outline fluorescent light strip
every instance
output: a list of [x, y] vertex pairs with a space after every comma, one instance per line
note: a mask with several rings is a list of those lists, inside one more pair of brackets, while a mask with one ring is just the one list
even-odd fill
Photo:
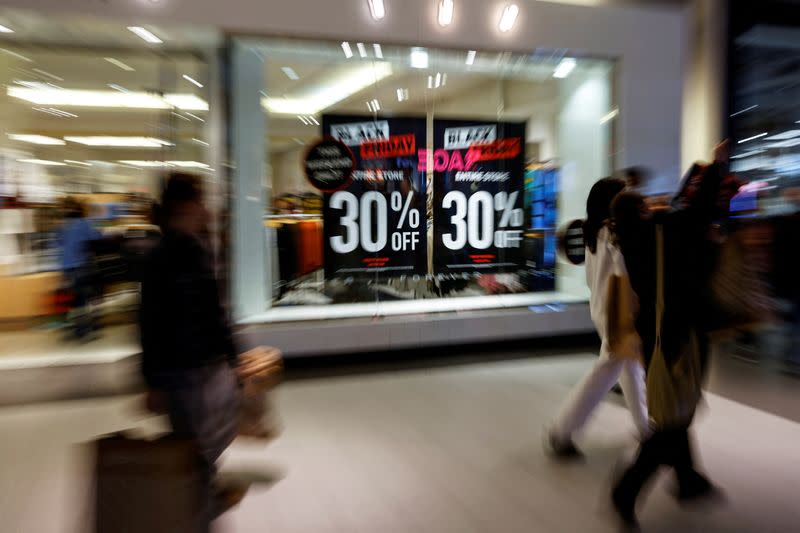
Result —
[[397, 94], [398, 102], [400, 102], [405, 101], [409, 99], [409, 89], [407, 88], [398, 88], [397, 90]]
[[138, 26], [131, 26], [126, 28], [147, 42], [153, 44], [160, 44], [164, 41], [150, 31], [142, 27]]
[[54, 146], [67, 144], [61, 139], [41, 135], [29, 134], [20, 134], [8, 133], [8, 139], [16, 141], [40, 145], [47, 145]]
[[349, 42], [345, 41], [341, 44], [344, 53], [346, 57], [348, 59], [353, 57], [353, 53], [350, 45]]
[[572, 58], [563, 58], [554, 71], [553, 76], [555, 78], [562, 79], [567, 77], [573, 71], [577, 64], [576, 60]]
[[92, 167], [93, 166], [91, 163], [74, 160], [64, 160], [65, 163], [71, 164], [88, 167]]
[[315, 125], [320, 125], [316, 118], [312, 116], [307, 116], [309, 117], [306, 117], [309, 122], [314, 124]]
[[433, 76], [429, 74], [428, 79], [427, 88], [429, 89], [433, 89]]
[[199, 88], [203, 88], [205, 86], [193, 78], [185, 74], [182, 77]]
[[435, 88], [439, 88], [441, 85], [441, 73], [439, 72], [437, 72], [435, 77], [434, 86]]
[[108, 87], [114, 90], [124, 93], [128, 93], [131, 92], [127, 89], [119, 85], [115, 84], [107, 84]]
[[112, 57], [105, 57], [104, 60], [112, 64], [125, 71], [131, 72], [135, 71], [135, 69], [123, 62]]
[[297, 118], [305, 125], [309, 125], [309, 123], [307, 119], [303, 116], [299, 115], [298, 116]]
[[6, 54], [26, 62], [33, 62], [33, 60], [25, 56], [4, 48], [0, 48], [0, 52], [2, 52]]
[[12, 29], [4, 25], [0, 25], [0, 33], [14, 33], [16, 32]]
[[33, 164], [41, 165], [46, 166], [66, 166], [66, 163], [62, 162], [48, 160], [36, 159], [17, 159], [17, 162]]
[[202, 118], [190, 112], [184, 111], [185, 114], [197, 120], [202, 123], [205, 123], [205, 120]]
[[209, 165], [205, 163], [194, 161], [167, 161], [145, 160], [119, 160], [118, 163], [135, 167], [146, 168], [167, 168], [172, 167], [189, 168], [210, 169]]
[[768, 131], [760, 134], [738, 141], [738, 144], [742, 144], [768, 135]]
[[440, 26], [445, 27], [449, 26], [453, 22], [454, 6], [454, 0], [440, 0], [438, 14], [438, 22]]
[[372, 101], [373, 105], [373, 109], [376, 111], [380, 111], [381, 108], [380, 105], [379, 101], [377, 99], [373, 99]]
[[366, 58], [367, 54], [366, 49], [364, 43], [359, 42], [356, 46], [359, 52], [360, 57], [362, 58]]
[[31, 70], [43, 76], [48, 77], [57, 81], [64, 81], [64, 78], [54, 75], [48, 72], [41, 69], [36, 68], [32, 68]]
[[77, 118], [78, 115], [57, 109], [53, 108], [47, 108], [33, 107], [34, 110], [50, 114], [58, 117], [65, 118]]
[[197, 138], [192, 138], [193, 141], [197, 143], [207, 147], [211, 144], [207, 142]]
[[792, 139], [800, 136], [800, 130], [790, 130], [768, 137], [764, 140], [783, 140]]
[[168, 94], [161, 96], [153, 93], [137, 92], [122, 93], [115, 91], [102, 91], [63, 89], [39, 89], [15, 87], [7, 87], [8, 96], [28, 101], [35, 104], [49, 106], [70, 106], [112, 108], [145, 109], [164, 109], [177, 108], [184, 111], [208, 111], [209, 107], [206, 101], [192, 94]]
[[392, 74], [392, 68], [390, 64], [385, 62], [370, 62], [342, 73], [305, 97], [297, 98], [279, 98], [269, 97], [262, 99], [262, 105], [271, 113], [291, 115], [317, 115], [321, 111], [360, 92]]
[[749, 107], [748, 107], [732, 114], [730, 116], [731, 118], [739, 115], [757, 108], [760, 106], [758, 105], [754, 105]]
[[603, 117], [600, 121], [600, 124], [604, 124], [612, 120], [618, 116], [619, 115], [619, 111], [618, 109], [614, 109]]
[[176, 116], [181, 119], [188, 122], [190, 122], [192, 121], [188, 118], [174, 111], [170, 113], [175, 116]]
[[499, 30], [504, 33], [510, 31], [513, 27], [516, 21], [519, 11], [519, 7], [515, 4], [508, 4], [504, 9], [500, 20], [498, 26]]
[[383, 55], [382, 48], [380, 44], [375, 43], [373, 45], [375, 57], [379, 59], [383, 59]]
[[65, 136], [64, 140], [89, 146], [98, 147], [120, 147], [143, 148], [159, 148], [167, 146], [174, 146], [174, 144], [161, 139], [150, 137], [139, 137], [133, 136], [129, 137], [117, 136]]
[[766, 152], [766, 150], [752, 150], [754, 151], [750, 151], [730, 157], [730, 159], [738, 159], [745, 158], [756, 155]]
[[385, 6], [383, 0], [368, 0], [369, 9], [372, 17], [375, 21], [383, 19], [385, 16]]
[[465, 63], [467, 64], [465, 65], [473, 65], [476, 57], [477, 52], [474, 50], [470, 50], [467, 54]]
[[293, 68], [285, 66], [281, 68], [281, 69], [287, 77], [291, 80], [297, 80], [300, 78], [299, 77]]

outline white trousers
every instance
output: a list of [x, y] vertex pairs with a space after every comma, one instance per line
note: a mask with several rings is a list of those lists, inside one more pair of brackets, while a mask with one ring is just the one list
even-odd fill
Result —
[[641, 362], [633, 360], [617, 360], [609, 358], [607, 350], [603, 349], [599, 358], [591, 370], [573, 390], [551, 426], [555, 436], [561, 440], [571, 439], [574, 434], [583, 428], [592, 413], [616, 383], [620, 384], [629, 410], [642, 438], [647, 438], [650, 433], [650, 427], [647, 406], [645, 384], [645, 373]]

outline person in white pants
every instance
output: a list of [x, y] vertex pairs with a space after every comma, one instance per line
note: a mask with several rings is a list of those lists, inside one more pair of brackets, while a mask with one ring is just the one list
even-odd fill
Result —
[[[587, 219], [584, 223], [584, 239], [586, 243], [586, 275], [591, 294], [590, 299], [590, 311], [593, 322], [602, 341], [599, 358], [593, 367], [573, 391], [547, 430], [545, 444], [555, 456], [565, 458], [582, 456], [581, 452], [574, 444], [573, 437], [586, 423], [594, 410], [618, 381], [641, 438], [646, 438], [650, 432], [645, 389], [645, 374], [641, 359], [641, 343], [636, 334], [632, 333], [633, 338], [624, 343], [612, 342], [610, 338], [611, 313], [615, 313], [614, 304], [609, 305], [611, 283], [629, 284], [623, 256], [614, 242], [609, 223], [611, 203], [615, 196], [625, 188], [626, 184], [623, 180], [604, 177], [593, 186], [587, 200]], [[636, 303], [632, 289], [620, 292], [632, 300], [624, 308], [635, 309]]]

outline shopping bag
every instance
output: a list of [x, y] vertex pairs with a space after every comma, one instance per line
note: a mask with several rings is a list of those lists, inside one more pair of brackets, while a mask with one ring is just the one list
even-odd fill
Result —
[[200, 466], [198, 451], [192, 442], [169, 437], [153, 440], [134, 439], [120, 434], [97, 440], [96, 451], [95, 533], [197, 533], [207, 531], [206, 500], [204, 473]]
[[628, 276], [620, 276], [612, 275], [609, 281], [606, 300], [607, 309], [606, 314], [607, 320], [605, 337], [608, 343], [609, 351], [613, 359], [641, 360], [641, 341], [635, 326], [635, 318], [637, 310], [636, 297], [629, 280]]
[[672, 362], [667, 361], [663, 352], [661, 338], [664, 309], [664, 293], [663, 228], [658, 224], [656, 231], [656, 323], [654, 351], [647, 372], [646, 382], [648, 411], [656, 430], [687, 427], [691, 422], [702, 393], [701, 388], [702, 374], [698, 340], [695, 332], [691, 330], [685, 344]]
[[281, 352], [275, 348], [259, 347], [240, 355], [237, 373], [242, 384], [242, 394], [240, 403], [238, 435], [265, 440], [273, 439], [279, 432], [279, 426], [269, 396], [271, 391], [280, 381], [282, 375], [283, 365]]

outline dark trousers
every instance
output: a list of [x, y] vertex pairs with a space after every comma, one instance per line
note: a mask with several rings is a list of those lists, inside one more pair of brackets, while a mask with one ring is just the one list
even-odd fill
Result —
[[87, 267], [68, 268], [65, 272], [66, 277], [74, 294], [74, 299], [71, 311], [72, 316], [71, 323], [75, 334], [80, 338], [84, 337], [97, 328], [90, 307], [90, 302], [92, 295], [92, 288], [91, 270]]
[[656, 432], [640, 446], [637, 458], [620, 479], [615, 489], [615, 498], [622, 505], [632, 510], [637, 497], [641, 490], [654, 473], [663, 465], [674, 469], [681, 491], [690, 491], [702, 477], [695, 469], [692, 449], [687, 427]]

